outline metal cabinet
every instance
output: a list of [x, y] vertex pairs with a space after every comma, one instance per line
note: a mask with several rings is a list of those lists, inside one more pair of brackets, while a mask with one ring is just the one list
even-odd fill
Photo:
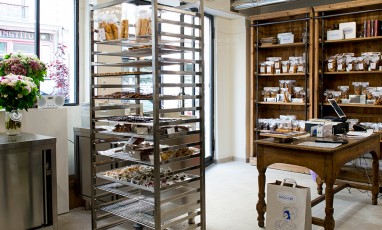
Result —
[[53, 225], [53, 227], [57, 227], [57, 201], [56, 158], [55, 154], [56, 146], [56, 138], [27, 133], [23, 133], [19, 136], [8, 136], [2, 133], [0, 135], [0, 188], [0, 225], [0, 229], [14, 230], [29, 229]]

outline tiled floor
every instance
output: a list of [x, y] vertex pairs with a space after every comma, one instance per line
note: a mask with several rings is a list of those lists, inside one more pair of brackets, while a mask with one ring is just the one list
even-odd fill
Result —
[[[256, 167], [245, 163], [237, 162], [229, 162], [210, 166], [206, 171], [206, 201], [207, 230], [251, 230], [262, 229], [257, 226], [257, 216], [256, 205], [258, 192], [257, 183], [257, 172]], [[378, 230], [382, 229], [382, 199], [379, 199], [379, 203], [377, 206], [371, 205], [371, 200], [370, 193], [363, 193], [355, 189], [349, 191], [345, 189], [335, 195], [334, 208], [334, 217], [336, 221], [336, 229], [341, 230]], [[90, 218], [90, 212], [81, 208], [70, 210], [70, 213], [59, 216], [58, 230], [86, 230], [91, 229]], [[285, 178], [294, 178], [298, 184], [311, 187], [312, 198], [317, 197], [315, 182], [312, 180], [310, 175], [300, 174], [277, 170], [267, 169], [267, 183]], [[323, 218], [324, 216], [324, 205], [321, 203], [312, 209], [313, 216]], [[116, 230], [126, 229], [133, 230], [130, 223], [112, 229]], [[313, 226], [313, 230], [320, 229], [323, 227]]]

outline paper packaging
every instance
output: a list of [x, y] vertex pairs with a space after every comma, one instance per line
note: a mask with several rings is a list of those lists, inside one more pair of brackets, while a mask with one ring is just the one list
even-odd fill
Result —
[[277, 181], [274, 183], [267, 183], [267, 195], [266, 223], [267, 229], [275, 229], [286, 230], [290, 229], [307, 230], [311, 230], [312, 228], [311, 201], [310, 188], [297, 185], [296, 181], [292, 179], [284, 179], [284, 182]]
[[294, 33], [293, 35], [290, 31], [289, 33], [281, 33], [277, 35], [278, 41], [279, 39], [279, 44], [287, 44], [294, 43]]
[[344, 34], [344, 38], [347, 39], [352, 38], [356, 38], [356, 22], [349, 22], [345, 23], [339, 23], [339, 30], [342, 30]]
[[349, 104], [366, 104], [366, 96], [364, 95], [349, 95]]
[[317, 126], [317, 137], [327, 137], [332, 135], [332, 132], [333, 124], [323, 124], [325, 125], [321, 125]]
[[342, 30], [328, 30], [327, 33], [327, 40], [339, 40], [344, 39], [344, 34]]

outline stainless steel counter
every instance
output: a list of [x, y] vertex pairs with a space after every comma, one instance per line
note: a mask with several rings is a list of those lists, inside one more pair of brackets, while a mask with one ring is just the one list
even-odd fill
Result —
[[0, 229], [15, 230], [27, 229], [51, 226], [55, 229], [57, 228], [57, 191], [56, 158], [56, 138], [34, 134], [27, 133], [23, 133], [19, 136], [8, 136], [0, 132]]

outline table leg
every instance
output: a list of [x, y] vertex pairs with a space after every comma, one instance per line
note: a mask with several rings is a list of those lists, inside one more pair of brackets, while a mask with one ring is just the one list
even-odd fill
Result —
[[379, 189], [379, 160], [377, 155], [375, 152], [371, 152], [372, 158], [373, 156], [372, 169], [373, 173], [372, 196], [372, 203], [373, 205], [377, 205], [378, 201]]
[[322, 194], [323, 188], [323, 182], [320, 176], [318, 176], [316, 177], [317, 191], [318, 195], [322, 195], [323, 193]]
[[326, 216], [325, 217], [324, 229], [327, 230], [333, 230], [335, 226], [335, 221], [333, 217], [334, 210], [333, 205], [334, 195], [334, 191], [333, 189], [334, 183], [330, 181], [331, 182], [327, 182], [326, 180], [325, 197], [326, 204], [325, 211]]
[[262, 169], [264, 170], [259, 170], [258, 181], [259, 190], [258, 197], [259, 198], [258, 201], [256, 208], [258, 213], [258, 219], [257, 217], [259, 227], [264, 227], [265, 225], [265, 219], [264, 217], [266, 209], [265, 196], [265, 179], [266, 181], [265, 175], [266, 169]]

